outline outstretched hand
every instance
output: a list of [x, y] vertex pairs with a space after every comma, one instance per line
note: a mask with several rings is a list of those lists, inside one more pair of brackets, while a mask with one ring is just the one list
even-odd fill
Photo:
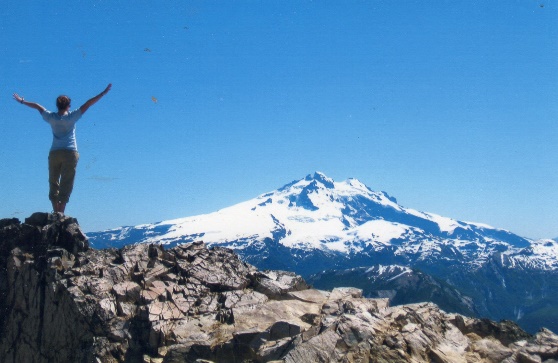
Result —
[[13, 100], [14, 98], [17, 102], [22, 103], [24, 99], [24, 98], [20, 96], [16, 93], [13, 94]]
[[112, 85], [111, 83], [109, 84], [108, 85], [102, 93], [103, 95], [107, 93], [111, 90]]

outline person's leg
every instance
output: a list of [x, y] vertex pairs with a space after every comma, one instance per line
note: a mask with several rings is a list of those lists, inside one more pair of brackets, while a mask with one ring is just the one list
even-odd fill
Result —
[[64, 162], [62, 163], [60, 183], [60, 189], [58, 197], [58, 212], [64, 213], [66, 204], [68, 203], [73, 188], [77, 164], [79, 159], [79, 154], [74, 151], [68, 151], [64, 153]]
[[57, 206], [59, 193], [60, 183], [60, 177], [62, 164], [59, 151], [51, 151], [48, 158], [49, 176], [49, 198], [52, 204], [54, 212], [57, 212]]

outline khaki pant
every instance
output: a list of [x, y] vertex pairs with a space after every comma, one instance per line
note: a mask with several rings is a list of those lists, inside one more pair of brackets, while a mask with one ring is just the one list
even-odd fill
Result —
[[79, 159], [79, 155], [77, 151], [69, 150], [54, 150], [49, 153], [48, 162], [49, 160], [49, 183], [50, 187], [49, 194], [49, 199], [53, 202], [68, 203], [73, 187], [77, 164]]

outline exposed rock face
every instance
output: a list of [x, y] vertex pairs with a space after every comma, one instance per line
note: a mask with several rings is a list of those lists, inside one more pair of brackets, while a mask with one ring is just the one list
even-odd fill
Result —
[[288, 272], [261, 271], [243, 262], [229, 249], [208, 248], [200, 241], [165, 250], [161, 246], [147, 245], [128, 246], [120, 250], [91, 250], [75, 219], [38, 213], [21, 223], [16, 219], [0, 219], [0, 362], [269, 362], [274, 360], [294, 363], [309, 362], [558, 362], [558, 336], [545, 329], [531, 337], [512, 323], [475, 319], [443, 312], [435, 305], [428, 303], [389, 307], [387, 299], [365, 299], [357, 288], [340, 288], [327, 292], [309, 288], [301, 277]]

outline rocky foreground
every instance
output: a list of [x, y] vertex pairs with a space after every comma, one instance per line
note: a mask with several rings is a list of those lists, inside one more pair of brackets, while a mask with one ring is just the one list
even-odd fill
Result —
[[360, 290], [349, 288], [336, 289], [330, 292], [312, 289], [298, 276], [284, 271], [261, 271], [241, 261], [232, 251], [222, 248], [207, 248], [202, 242], [192, 243], [165, 250], [159, 246], [142, 244], [121, 249], [97, 250], [90, 249], [86, 238], [73, 218], [37, 212], [22, 223], [16, 219], [0, 219], [0, 362], [283, 362], [507, 362], [558, 362], [558, 336], [544, 329], [532, 337], [510, 322], [496, 322], [446, 313], [430, 303], [390, 307], [387, 299], [364, 299]]

